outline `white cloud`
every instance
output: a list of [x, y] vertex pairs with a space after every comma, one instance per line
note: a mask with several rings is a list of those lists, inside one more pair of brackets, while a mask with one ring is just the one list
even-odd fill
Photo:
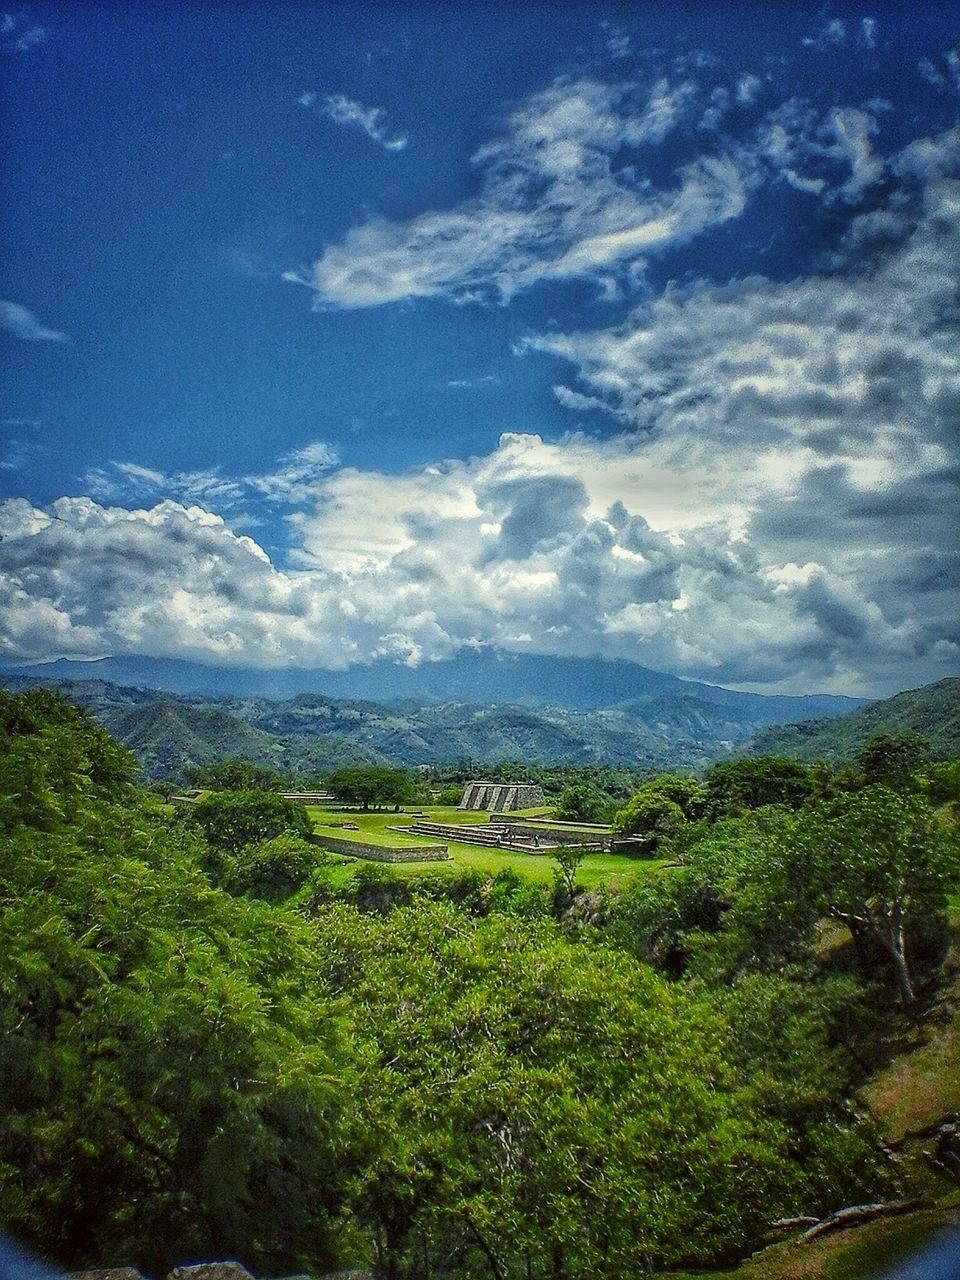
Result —
[[[577, 433], [556, 441], [509, 431], [488, 455], [421, 466], [401, 475], [338, 466], [328, 446], [315, 441], [259, 476], [173, 475], [131, 462], [106, 468], [101, 500], [61, 500], [50, 516], [21, 501], [0, 507], [0, 652], [17, 658], [132, 651], [250, 664], [338, 666], [387, 654], [415, 663], [479, 643], [565, 654], [608, 654], [715, 681], [790, 689], [881, 693], [955, 672], [960, 656], [960, 551], [948, 513], [956, 511], [960, 366], [955, 317], [960, 265], [960, 142], [956, 131], [913, 143], [890, 160], [889, 173], [901, 183], [888, 204], [855, 217], [841, 252], [822, 275], [780, 282], [761, 277], [669, 288], [612, 329], [533, 336], [523, 346], [565, 363], [573, 385], [558, 387], [558, 400], [575, 412], [605, 413], [615, 434], [604, 440]], [[823, 119], [797, 103], [783, 120], [778, 166], [807, 161], [806, 142], [843, 173], [842, 185], [871, 179], [870, 118], [847, 107]], [[218, 489], [240, 508], [254, 497], [288, 503], [293, 546], [285, 569], [203, 506]], [[596, 136], [598, 104], [558, 98], [524, 124], [557, 170], [579, 132]], [[150, 500], [134, 511], [108, 505], [111, 486]]]
[[876, 49], [877, 37], [877, 24], [875, 19], [871, 17], [864, 17], [861, 22], [858, 34], [858, 43], [864, 48], [871, 50]]
[[392, 134], [386, 111], [378, 107], [369, 107], [342, 94], [327, 95], [318, 101], [316, 93], [305, 91], [297, 101], [306, 108], [316, 107], [317, 111], [339, 125], [360, 130], [369, 138], [390, 152], [399, 152], [408, 146], [407, 136]]
[[850, 162], [851, 177], [840, 189], [840, 197], [852, 201], [858, 200], [866, 189], [880, 181], [884, 167], [882, 159], [873, 153], [870, 138], [876, 131], [876, 124], [872, 117], [861, 111], [850, 108], [835, 108], [831, 116], [831, 126], [839, 153]]
[[846, 26], [842, 19], [831, 19], [825, 23], [814, 37], [804, 37], [802, 43], [807, 46], [819, 48], [839, 47], [844, 44], [846, 37]]
[[482, 177], [482, 194], [452, 210], [427, 212], [403, 224], [375, 220], [349, 231], [341, 243], [328, 246], [309, 277], [319, 305], [347, 307], [373, 306], [413, 297], [446, 296], [460, 301], [497, 298], [502, 301], [544, 279], [586, 278], [608, 287], [611, 273], [740, 214], [746, 201], [745, 178], [735, 156], [725, 151], [696, 157], [678, 167], [672, 183], [658, 191], [643, 176], [643, 152], [662, 142], [693, 109], [696, 88], [686, 81], [672, 84], [663, 78], [640, 92], [635, 85], [604, 85], [592, 80], [566, 81], [530, 98], [511, 115], [505, 135], [479, 149], [473, 160]]
[[44, 327], [32, 312], [20, 304], [6, 300], [0, 300], [0, 327], [22, 341], [41, 341], [64, 343], [70, 341], [66, 334]]
[[24, 11], [18, 14], [4, 13], [0, 19], [0, 44], [19, 53], [26, 53], [43, 44], [49, 39], [50, 33], [49, 29], [39, 24], [31, 24], [27, 13]]
[[273, 471], [234, 477], [224, 475], [219, 468], [187, 472], [182, 471], [167, 473], [129, 461], [116, 461], [86, 472], [85, 482], [92, 496], [102, 500], [135, 500], [169, 498], [190, 504], [196, 503], [234, 512], [254, 497], [284, 504], [304, 503], [313, 496], [322, 477], [337, 463], [336, 451], [327, 442], [315, 441], [282, 457]]
[[745, 107], [754, 103], [763, 87], [760, 79], [754, 75], [745, 72], [738, 80], [736, 88], [736, 101]]

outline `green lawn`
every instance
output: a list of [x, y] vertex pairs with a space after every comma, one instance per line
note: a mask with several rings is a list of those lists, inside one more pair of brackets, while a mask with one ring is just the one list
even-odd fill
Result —
[[[485, 824], [488, 820], [488, 813], [440, 806], [407, 807], [400, 813], [382, 810], [365, 812], [309, 806], [308, 813], [317, 831], [339, 838], [381, 843], [389, 847], [401, 847], [420, 844], [446, 843], [450, 857], [446, 863], [424, 862], [389, 864], [391, 870], [401, 875], [419, 875], [425, 871], [454, 873], [457, 868], [469, 867], [494, 875], [508, 867], [530, 879], [548, 883], [552, 881], [555, 863], [548, 853], [537, 855], [509, 850], [434, 840], [425, 836], [407, 836], [387, 829], [391, 826], [412, 824], [418, 816], [437, 822], [465, 824]], [[617, 885], [648, 872], [661, 864], [617, 854], [588, 854], [579, 868], [578, 881], [586, 887], [593, 888], [600, 884]], [[360, 829], [352, 832], [332, 825], [346, 820], [357, 822]], [[342, 875], [338, 867], [337, 879], [348, 879], [351, 872], [345, 864]]]

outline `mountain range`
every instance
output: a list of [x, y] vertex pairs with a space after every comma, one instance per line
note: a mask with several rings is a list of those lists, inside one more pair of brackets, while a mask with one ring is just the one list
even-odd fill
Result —
[[[628, 663], [576, 659], [546, 660], [523, 657], [504, 661], [471, 655], [469, 661], [432, 665], [426, 674], [406, 668], [366, 672], [373, 687], [420, 688], [420, 695], [377, 700], [304, 691], [286, 699], [246, 693], [258, 674], [165, 660], [111, 659], [85, 663], [63, 661], [0, 674], [12, 689], [40, 683], [61, 686], [114, 736], [134, 750], [150, 777], [180, 779], [187, 768], [239, 756], [295, 776], [322, 775], [344, 764], [375, 763], [409, 766], [469, 762], [480, 766], [506, 760], [545, 764], [624, 764], [640, 769], [699, 768], [732, 754], [772, 754], [804, 759], [847, 760], [873, 733], [912, 730], [925, 735], [938, 756], [960, 752], [960, 679], [949, 679], [875, 703], [833, 696], [767, 697], [683, 680]], [[300, 678], [326, 683], [331, 673], [283, 673], [265, 681], [272, 692]], [[121, 684], [104, 678], [106, 674], [139, 677], [139, 684]], [[465, 677], [456, 697], [449, 696], [457, 674]], [[146, 685], [148, 680], [177, 686], [173, 692]]]
[[479, 705], [556, 706], [577, 709], [595, 709], [665, 697], [695, 698], [704, 703], [748, 712], [758, 723], [771, 724], [839, 714], [864, 704], [865, 699], [819, 694], [795, 696], [746, 693], [662, 673], [623, 659], [558, 657], [515, 653], [485, 647], [461, 651], [449, 659], [424, 662], [414, 667], [384, 659], [370, 664], [357, 664], [342, 671], [297, 668], [271, 669], [213, 666], [176, 659], [128, 655], [81, 661], [64, 659], [22, 667], [0, 666], [0, 678], [32, 676], [56, 681], [99, 680], [122, 686], [148, 688], [181, 695], [285, 700], [304, 694], [323, 694], [326, 698], [389, 702], [400, 699], [428, 703], [460, 702]]
[[239, 756], [297, 775], [322, 774], [345, 763], [438, 764], [469, 760], [479, 765], [511, 759], [534, 763], [627, 764], [637, 768], [699, 767], [740, 747], [768, 726], [820, 716], [836, 716], [863, 704], [859, 700], [829, 695], [767, 697], [681, 679], [627, 662], [598, 659], [555, 659], [479, 651], [412, 669], [388, 662], [342, 672], [294, 671], [271, 672], [209, 667], [176, 660], [113, 657], [86, 663], [63, 660], [0, 674], [13, 687], [39, 681], [61, 685], [119, 740], [135, 750], [149, 776], [178, 778], [191, 766]]

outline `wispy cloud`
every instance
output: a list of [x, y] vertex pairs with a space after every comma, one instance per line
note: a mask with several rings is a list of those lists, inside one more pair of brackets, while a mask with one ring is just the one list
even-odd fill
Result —
[[449, 380], [446, 384], [447, 387], [453, 389], [470, 389], [487, 386], [500, 385], [501, 379], [496, 375], [489, 374], [473, 378]]
[[69, 341], [68, 335], [43, 326], [32, 312], [21, 304], [6, 300], [0, 300], [0, 327], [22, 341], [39, 341], [65, 343]]
[[838, 18], [826, 21], [814, 36], [804, 37], [802, 43], [809, 47], [823, 48], [836, 47], [843, 45], [846, 39], [846, 26], [843, 20]]
[[44, 43], [49, 39], [50, 32], [48, 28], [31, 22], [27, 10], [18, 14], [4, 13], [0, 18], [0, 47], [19, 53], [26, 53]]
[[232, 477], [224, 474], [220, 468], [192, 471], [166, 472], [129, 461], [114, 461], [86, 472], [84, 480], [91, 495], [101, 500], [142, 500], [171, 499], [179, 502], [203, 504], [222, 511], [236, 512], [254, 499], [284, 504], [305, 503], [316, 494], [319, 483], [337, 462], [336, 452], [325, 442], [315, 441], [282, 457], [272, 471]]
[[408, 137], [396, 133], [390, 128], [387, 112], [381, 107], [369, 107], [342, 94], [319, 96], [311, 91], [305, 91], [298, 100], [303, 107], [315, 110], [338, 125], [358, 129], [386, 150], [392, 152], [399, 152], [408, 146]]
[[[722, 147], [715, 154], [697, 155], [680, 164], [668, 188], [656, 190], [643, 174], [643, 152], [660, 144], [694, 111], [695, 85], [661, 79], [643, 89], [633, 85], [605, 85], [592, 80], [560, 83], [524, 102], [513, 112], [503, 135], [479, 149], [472, 161], [482, 176], [482, 195], [453, 209], [425, 213], [406, 223], [372, 222], [351, 230], [340, 244], [329, 246], [307, 279], [321, 305], [364, 308], [411, 297], [447, 296], [457, 301], [506, 299], [544, 279], [593, 279], [609, 294], [619, 270], [741, 213], [747, 195], [736, 155]], [[290, 273], [287, 278], [303, 283], [303, 277]]]

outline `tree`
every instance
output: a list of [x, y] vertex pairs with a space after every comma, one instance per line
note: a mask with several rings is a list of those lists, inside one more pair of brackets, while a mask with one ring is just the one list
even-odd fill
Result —
[[374, 766], [356, 766], [341, 769], [329, 776], [326, 783], [338, 799], [348, 804], [360, 805], [365, 811], [372, 806], [397, 805], [410, 801], [414, 794], [414, 785], [407, 771]]
[[611, 805], [607, 797], [596, 787], [588, 783], [577, 783], [564, 788], [560, 795], [554, 810], [555, 816], [559, 819], [573, 822], [596, 823], [605, 821]]
[[577, 872], [586, 855], [585, 849], [574, 846], [566, 846], [560, 845], [553, 852], [553, 856], [556, 866], [554, 874], [558, 890], [571, 899], [575, 896], [577, 888]]
[[865, 776], [867, 784], [882, 784], [897, 790], [905, 789], [913, 775], [930, 755], [929, 741], [911, 730], [896, 734], [879, 733], [871, 737], [858, 753], [856, 763]]
[[241, 759], [229, 759], [217, 763], [198, 766], [187, 771], [187, 781], [195, 788], [218, 790], [237, 790], [279, 792], [285, 788], [284, 778], [276, 770]]
[[723, 1024], [715, 1010], [620, 952], [567, 943], [555, 923], [495, 915], [476, 921], [444, 903], [420, 902], [379, 917], [332, 907], [317, 917], [318, 947], [333, 984], [356, 1012], [356, 1045], [363, 1075], [349, 1140], [363, 1151], [353, 1185], [355, 1211], [371, 1237], [380, 1277], [440, 1274], [471, 1276], [595, 1276], [603, 1280], [645, 1274], [655, 1266], [699, 1265], [757, 1238], [759, 1225], [792, 1200], [798, 1174], [785, 1158], [790, 1135], [732, 1080], [717, 1052]]
[[338, 1048], [337, 1020], [320, 974], [311, 927], [296, 916], [214, 890], [199, 869], [204, 845], [195, 830], [169, 821], [127, 785], [127, 755], [115, 753], [88, 721], [62, 702], [33, 700], [12, 707], [0, 697], [6, 720], [0, 757], [16, 746], [17, 772], [43, 781], [44, 804], [37, 808], [37, 790], [12, 794], [0, 871], [0, 1213], [4, 1228], [53, 1259], [75, 1267], [97, 1258], [124, 1258], [154, 1275], [189, 1257], [239, 1255], [260, 1274], [326, 1270], [333, 1259], [331, 1226], [342, 1192], [343, 1152], [333, 1150], [340, 1092], [350, 1089], [350, 1058]]
[[796, 809], [817, 792], [817, 771], [796, 761], [774, 757], [758, 757], [723, 762], [713, 767], [707, 775], [705, 783], [707, 795], [706, 815], [712, 820], [733, 816], [765, 806], [778, 805], [790, 809]]
[[185, 821], [201, 830], [211, 847], [220, 853], [235, 854], [245, 845], [265, 841], [286, 832], [307, 836], [312, 834], [312, 826], [303, 805], [276, 794], [256, 791], [233, 791], [210, 794], [185, 811]]
[[885, 786], [876, 785], [842, 796], [806, 815], [796, 831], [797, 875], [817, 883], [822, 909], [848, 926], [855, 943], [868, 936], [880, 945], [893, 966], [904, 1007], [910, 1009], [915, 1001], [915, 986], [911, 970], [910, 939], [925, 926], [945, 918], [947, 896], [960, 882], [960, 843], [957, 832], [940, 822], [924, 796], [900, 794]]
[[684, 821], [683, 811], [677, 803], [665, 795], [653, 790], [640, 790], [614, 816], [613, 829], [620, 837], [637, 836], [646, 837], [650, 844], [651, 851], [655, 850], [660, 840], [681, 826]]
[[315, 869], [326, 861], [326, 853], [299, 836], [288, 832], [284, 832], [256, 845], [246, 845], [237, 856], [226, 887], [233, 893], [245, 893], [269, 902], [279, 902], [288, 897], [303, 885]]

